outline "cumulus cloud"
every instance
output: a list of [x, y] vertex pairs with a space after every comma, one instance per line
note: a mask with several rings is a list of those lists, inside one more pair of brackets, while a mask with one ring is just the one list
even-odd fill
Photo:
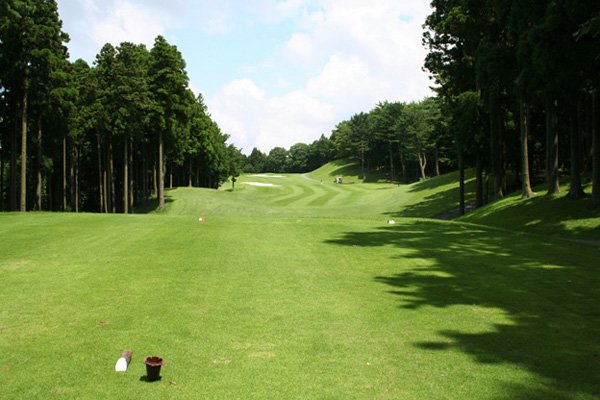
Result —
[[227, 85], [213, 98], [207, 103], [214, 119], [217, 121], [223, 131], [231, 135], [231, 142], [243, 149], [244, 153], [249, 154], [254, 146], [267, 153], [274, 147], [283, 147], [288, 149], [293, 144], [300, 142], [311, 143], [314, 139], [314, 131], [334, 122], [335, 118], [332, 105], [320, 101], [302, 91], [294, 91], [280, 97], [267, 98], [266, 92], [248, 78], [233, 81]]
[[[155, 0], [151, 0], [144, 2], [140, 0], [108, 0], [104, 1], [92, 0], [58, 0], [59, 12], [64, 24], [63, 29], [70, 34], [71, 40], [68, 45], [72, 58], [82, 58], [90, 63], [94, 61], [96, 55], [105, 43], [110, 43], [116, 46], [125, 41], [144, 44], [149, 48], [153, 47], [154, 40], [158, 35], [165, 34], [167, 28], [172, 25], [177, 14], [165, 8], [166, 4]], [[172, 0], [169, 4], [173, 9], [177, 10], [188, 1], [186, 0]]]
[[[350, 118], [352, 114], [372, 109], [380, 101], [415, 101], [431, 95], [428, 78], [421, 68], [427, 51], [421, 45], [422, 24], [430, 10], [428, 1], [400, 2], [393, 0], [378, 0], [366, 2], [359, 0], [321, 0], [311, 8], [304, 1], [296, 3], [296, 13], [301, 7], [303, 14], [297, 25], [299, 29], [284, 41], [279, 59], [271, 60], [273, 70], [283, 71], [300, 66], [310, 72], [302, 87], [284, 96], [270, 98], [266, 90], [261, 90], [259, 109], [235, 107], [236, 101], [227, 95], [232, 91], [229, 86], [219, 93], [211, 106], [225, 131], [232, 135], [232, 141], [249, 152], [253, 146], [250, 137], [263, 152], [277, 146], [288, 148], [298, 142], [310, 142], [324, 133], [328, 135], [338, 122]], [[249, 88], [251, 81], [244, 81]], [[235, 86], [241, 82], [231, 82]]]
[[[156, 36], [161, 33], [171, 42], [177, 44], [177, 35], [192, 34], [205, 44], [218, 37], [223, 38], [242, 27], [287, 25], [286, 34], [280, 37], [279, 46], [270, 54], [254, 62], [227, 69], [236, 73], [226, 76], [195, 75], [214, 81], [221, 79], [220, 89], [204, 98], [215, 120], [231, 137], [230, 141], [248, 153], [256, 146], [266, 152], [276, 146], [289, 147], [298, 142], [310, 143], [324, 133], [328, 136], [337, 123], [361, 111], [369, 111], [380, 101], [414, 101], [431, 94], [427, 77], [421, 69], [426, 52], [421, 43], [422, 25], [427, 14], [431, 12], [428, 0], [401, 1], [388, 0], [257, 0], [250, 2], [242, 0], [69, 0], [58, 0], [60, 12], [72, 40], [69, 46], [72, 54], [91, 62], [104, 43], [110, 42], [116, 45], [123, 41], [145, 43], [150, 49]], [[195, 92], [207, 85], [200, 81], [190, 83]], [[240, 49], [224, 47], [222, 52], [234, 52]], [[188, 72], [196, 67], [188, 63]]]

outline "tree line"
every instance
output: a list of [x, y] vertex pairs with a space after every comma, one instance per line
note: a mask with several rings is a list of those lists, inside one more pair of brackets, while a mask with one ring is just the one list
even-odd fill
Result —
[[434, 80], [442, 114], [453, 141], [460, 171], [470, 165], [476, 167], [477, 203], [483, 205], [484, 176], [493, 180], [493, 196], [498, 199], [506, 195], [506, 171], [514, 171], [521, 184], [522, 197], [532, 196], [531, 182], [540, 171], [544, 171], [549, 195], [561, 192], [559, 178], [561, 171], [568, 171], [570, 176], [569, 198], [576, 199], [583, 197], [582, 176], [592, 176], [591, 209], [600, 207], [600, 145], [597, 122], [598, 108], [597, 95], [600, 83], [600, 3], [596, 0], [540, 0], [535, 2], [514, 0], [432, 0], [433, 11], [425, 21], [424, 43], [429, 50], [424, 66]]
[[211, 118], [201, 94], [196, 97], [189, 88], [185, 62], [181, 53], [162, 36], [158, 36], [151, 50], [142, 45], [125, 42], [116, 47], [110, 44], [103, 45], [92, 66], [80, 59], [69, 63], [66, 45], [70, 38], [63, 32], [56, 1], [10, 0], [0, 4], [0, 210], [61, 210], [130, 213], [136, 206], [145, 206], [152, 195], [156, 195], [161, 211], [165, 203], [164, 186], [183, 185], [217, 187], [230, 176], [238, 175], [242, 156], [238, 149], [226, 143], [228, 138]]
[[164, 208], [164, 186], [186, 185], [216, 188], [227, 179], [243, 172], [297, 173], [311, 171], [332, 160], [350, 157], [360, 163], [363, 180], [373, 170], [393, 181], [411, 181], [458, 169], [461, 177], [461, 209], [464, 205], [464, 168], [475, 167], [477, 206], [485, 204], [490, 181], [492, 197], [501, 198], [507, 193], [507, 174], [514, 173], [515, 181], [520, 182], [523, 197], [532, 196], [531, 183], [546, 180], [549, 194], [560, 192], [560, 173], [570, 172], [570, 198], [582, 198], [584, 178], [592, 176], [591, 208], [600, 206], [600, 143], [597, 125], [600, 51], [600, 2], [593, 0], [541, 0], [534, 3], [514, 0], [432, 0], [432, 13], [425, 19], [423, 41], [429, 51], [424, 66], [434, 82], [435, 96], [418, 102], [381, 102], [368, 112], [360, 112], [337, 124], [329, 138], [324, 135], [310, 144], [298, 143], [287, 149], [276, 147], [266, 154], [255, 148], [245, 157], [212, 120], [201, 95], [196, 96], [189, 90], [185, 62], [180, 52], [159, 35], [152, 48], [125, 42], [116, 47], [106, 43], [91, 66], [82, 60], [68, 62], [68, 35], [63, 32], [55, 1], [11, 0], [0, 3], [0, 210], [34, 209], [115, 212], [130, 212], [156, 194], [160, 209]]
[[[547, 182], [547, 195], [560, 193], [560, 175], [569, 173], [569, 199], [584, 198], [583, 185], [591, 176], [592, 190], [589, 208], [600, 208], [600, 140], [598, 130], [598, 92], [600, 80], [600, 3], [596, 0], [543, 0], [532, 2], [513, 0], [432, 0], [432, 11], [425, 21], [423, 43], [429, 50], [424, 66], [434, 83], [435, 97], [412, 103], [382, 102], [369, 112], [361, 112], [338, 124], [329, 138], [327, 159], [352, 158], [360, 163], [364, 180], [367, 171], [375, 169], [387, 175], [390, 181], [411, 181], [455, 169], [460, 171], [461, 209], [464, 213], [464, 169], [475, 167], [477, 207], [485, 204], [488, 198], [503, 198], [507, 191], [507, 175], [514, 174], [510, 182], [517, 182], [524, 198], [532, 196], [532, 183]], [[281, 165], [279, 172], [293, 172], [291, 159], [288, 164], [272, 162], [263, 165]], [[304, 153], [315, 153], [313, 145], [298, 144], [309, 150]], [[278, 149], [274, 156], [280, 156], [286, 149]]]
[[391, 181], [402, 181], [407, 182], [423, 179], [430, 175], [448, 171], [452, 168], [452, 164], [447, 136], [444, 131], [439, 106], [436, 98], [427, 98], [420, 102], [405, 103], [399, 102], [380, 102], [371, 112], [361, 112], [337, 124], [329, 138], [324, 135], [310, 144], [296, 143], [287, 150], [281, 147], [274, 147], [267, 155], [255, 147], [249, 156], [245, 156], [241, 166], [244, 172], [300, 173], [312, 171], [333, 160], [342, 159], [350, 159], [361, 163], [362, 180], [367, 180], [367, 170], [379, 176], [386, 176]]

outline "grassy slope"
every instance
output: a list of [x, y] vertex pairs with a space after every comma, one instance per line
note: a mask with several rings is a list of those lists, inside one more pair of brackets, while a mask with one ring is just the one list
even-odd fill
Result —
[[[575, 201], [568, 199], [569, 182], [566, 178], [561, 183], [562, 193], [554, 196], [546, 196], [547, 185], [540, 185], [533, 188], [538, 194], [530, 199], [521, 199], [520, 190], [499, 201], [461, 217], [460, 221], [468, 222], [514, 230], [550, 235], [558, 237], [583, 239], [600, 241], [600, 211], [586, 209], [590, 197]], [[591, 194], [591, 185], [586, 185], [585, 190], [588, 196]]]
[[[432, 217], [458, 207], [458, 189], [456, 184], [457, 174], [453, 173], [408, 185], [395, 185], [387, 183], [377, 183], [361, 184], [354, 180], [351, 165], [329, 164], [307, 175], [310, 181], [297, 174], [288, 174], [277, 177], [250, 175], [241, 176], [236, 183], [235, 190], [230, 192], [231, 184], [227, 184], [225, 193], [206, 190], [199, 198], [197, 194], [199, 189], [189, 188], [177, 188], [169, 195], [177, 200], [168, 204], [171, 213], [196, 213], [204, 215], [224, 215], [247, 216], [255, 215], [292, 216], [313, 216], [365, 218], [375, 219], [409, 217]], [[472, 171], [467, 171], [467, 180], [466, 195], [468, 201], [474, 198], [474, 183]], [[334, 184], [332, 179], [328, 179], [332, 175], [344, 177], [344, 184]], [[253, 186], [247, 183], [270, 183], [277, 186], [269, 187]], [[340, 169], [344, 170], [347, 175], [342, 174]]]
[[[345, 183], [363, 183], [361, 166], [355, 162], [347, 160], [337, 160], [331, 162], [312, 172], [306, 175], [314, 179], [332, 182], [337, 177], [342, 177]], [[373, 171], [368, 171], [366, 182], [371, 183], [389, 181], [389, 177], [386, 177]]]
[[[468, 224], [403, 218], [395, 225], [385, 224], [385, 217], [441, 210], [437, 203], [450, 201], [450, 177], [408, 186], [366, 185], [357, 196], [358, 185], [337, 185], [308, 181], [294, 175], [283, 178], [242, 177], [234, 192], [181, 188], [169, 191], [168, 213], [157, 215], [0, 214], [0, 383], [2, 398], [246, 398], [541, 399], [593, 399], [600, 393], [600, 349], [597, 338], [600, 334], [598, 250], [593, 246]], [[144, 383], [143, 356], [164, 356], [163, 381]], [[135, 353], [128, 373], [116, 373], [112, 370], [120, 352], [127, 347]], [[242, 184], [261, 181], [282, 185], [269, 188]], [[207, 222], [198, 222], [197, 216], [207, 216]], [[419, 206], [420, 196], [429, 206]]]

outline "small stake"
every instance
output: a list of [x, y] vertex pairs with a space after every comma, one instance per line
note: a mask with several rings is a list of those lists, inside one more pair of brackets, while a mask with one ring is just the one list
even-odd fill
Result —
[[115, 366], [115, 371], [126, 371], [131, 360], [132, 354], [133, 353], [129, 350], [124, 350], [122, 353]]

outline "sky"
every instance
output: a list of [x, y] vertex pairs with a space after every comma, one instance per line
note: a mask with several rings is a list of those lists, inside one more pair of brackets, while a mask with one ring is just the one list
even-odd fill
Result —
[[422, 44], [422, 26], [427, 15], [431, 13], [430, 0], [115, 0], [57, 0], [64, 31], [70, 35], [69, 50], [71, 61], [81, 58], [91, 64], [104, 44], [110, 43], [116, 46], [125, 41], [145, 44], [150, 50], [158, 34], [164, 36], [170, 44], [176, 45], [186, 62], [191, 89], [197, 94], [202, 93], [209, 112], [222, 131], [231, 136], [228, 140], [248, 156], [254, 147], [267, 154], [274, 147], [290, 148], [295, 143], [311, 143], [323, 134], [328, 138], [337, 124], [360, 112], [367, 112], [383, 101], [419, 101], [432, 94], [427, 73], [422, 70], [427, 51]]

